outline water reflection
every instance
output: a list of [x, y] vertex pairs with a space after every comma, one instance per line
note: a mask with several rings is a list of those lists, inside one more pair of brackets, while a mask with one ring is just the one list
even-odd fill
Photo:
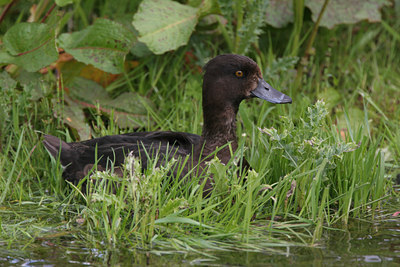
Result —
[[346, 231], [329, 231], [324, 236], [318, 247], [288, 247], [278, 248], [280, 253], [266, 252], [245, 252], [241, 251], [229, 252], [221, 252], [205, 251], [213, 257], [191, 253], [167, 251], [155, 251], [145, 252], [127, 248], [111, 249], [88, 248], [84, 247], [74, 240], [64, 238], [56, 238], [49, 240], [39, 240], [31, 244], [24, 249], [25, 244], [15, 245], [9, 247], [4, 243], [0, 243], [0, 265], [39, 266], [80, 265], [135, 265], [139, 266], [148, 265], [230, 265], [240, 266], [244, 265], [261, 266], [285, 265], [292, 264], [323, 265], [375, 263], [384, 264], [400, 264], [400, 217], [387, 217], [384, 222], [372, 223], [357, 221], [351, 221]]

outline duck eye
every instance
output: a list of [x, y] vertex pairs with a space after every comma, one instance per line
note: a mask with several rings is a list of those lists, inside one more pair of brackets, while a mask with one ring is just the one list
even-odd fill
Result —
[[236, 70], [235, 75], [240, 78], [241, 77], [243, 77], [243, 72], [241, 71], [237, 71]]

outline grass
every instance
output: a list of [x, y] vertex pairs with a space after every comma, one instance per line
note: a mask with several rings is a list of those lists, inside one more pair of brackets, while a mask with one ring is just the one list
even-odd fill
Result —
[[[127, 167], [123, 180], [110, 173], [95, 173], [89, 180], [89, 193], [82, 194], [80, 185], [74, 186], [62, 181], [60, 163], [51, 160], [41, 143], [41, 133], [57, 134], [68, 141], [75, 137], [74, 131], [66, 127], [59, 118], [53, 116], [55, 93], [53, 80], [50, 76], [38, 87], [28, 87], [1, 91], [0, 218], [0, 244], [10, 249], [17, 244], [26, 244], [25, 248], [37, 241], [50, 239], [57, 235], [77, 240], [87, 247], [117, 248], [126, 246], [155, 251], [176, 251], [193, 252], [212, 258], [212, 251], [237, 250], [283, 252], [282, 247], [318, 244], [327, 228], [343, 229], [351, 218], [375, 218], [375, 213], [383, 209], [385, 200], [393, 194], [391, 178], [400, 170], [400, 134], [398, 101], [400, 94], [398, 38], [387, 22], [383, 25], [360, 24], [356, 26], [339, 27], [333, 31], [320, 31], [314, 43], [319, 52], [310, 57], [304, 71], [302, 85], [296, 91], [294, 68], [297, 60], [292, 52], [301, 48], [299, 37], [302, 27], [296, 27], [291, 40], [291, 48], [283, 52], [275, 39], [252, 56], [261, 64], [267, 81], [293, 98], [293, 105], [276, 106], [256, 100], [243, 103], [240, 108], [238, 131], [241, 143], [237, 154], [239, 159], [244, 154], [254, 169], [244, 177], [238, 174], [238, 161], [224, 166], [216, 160], [211, 162], [209, 172], [213, 172], [217, 185], [211, 197], [203, 198], [199, 184], [202, 175], [193, 175], [188, 183], [175, 179], [166, 179], [169, 167], [151, 167], [143, 173], [131, 173]], [[199, 55], [206, 55], [197, 59], [201, 63], [218, 50], [210, 52], [196, 51], [202, 46], [191, 44], [186, 48], [161, 56], [151, 56], [143, 60], [140, 65], [109, 86], [108, 91], [115, 95], [124, 90], [131, 90], [147, 96], [154, 102], [156, 108], [148, 107], [148, 120], [142, 122], [141, 130], [169, 130], [201, 133], [201, 73], [195, 71], [198, 62], [184, 63], [187, 51]], [[94, 129], [93, 135], [115, 134], [133, 129], [120, 130], [101, 114], [94, 112], [89, 117]], [[261, 39], [276, 35], [275, 30], [269, 30]], [[137, 166], [141, 163], [131, 158], [129, 164]], [[323, 97], [326, 103], [315, 101]]]

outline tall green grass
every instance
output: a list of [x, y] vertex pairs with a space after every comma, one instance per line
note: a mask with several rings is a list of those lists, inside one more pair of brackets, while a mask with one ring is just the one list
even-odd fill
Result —
[[[346, 222], [351, 217], [362, 216], [374, 211], [381, 200], [387, 196], [388, 180], [384, 179], [384, 161], [378, 149], [379, 142], [371, 143], [361, 130], [348, 136], [348, 140], [344, 141], [332, 123], [323, 102], [318, 102], [314, 107], [310, 106], [300, 118], [294, 119], [279, 117], [273, 121], [276, 128], [259, 130], [251, 118], [258, 114], [263, 121], [272, 111], [268, 105], [262, 104], [260, 114], [257, 103], [241, 106], [240, 118], [245, 127], [239, 131], [250, 130], [251, 134], [241, 138], [241, 148], [237, 152], [238, 159], [244, 154], [255, 169], [245, 175], [240, 173], [240, 162], [234, 160], [226, 166], [215, 160], [210, 163], [210, 171], [204, 176], [194, 174], [188, 182], [169, 176], [169, 165], [156, 168], [156, 159], [147, 171], [140, 173], [140, 162], [132, 158], [127, 164], [124, 178], [120, 178], [110, 172], [98, 172], [87, 178], [89, 192], [81, 192], [81, 185], [67, 185], [62, 181], [60, 165], [55, 162], [51, 164], [47, 154], [39, 142], [41, 134], [30, 130], [24, 125], [11, 136], [5, 151], [14, 157], [12, 161], [2, 156], [3, 165], [2, 172], [9, 174], [2, 181], [2, 203], [13, 206], [13, 202], [20, 206], [29, 203], [43, 208], [56, 207], [55, 214], [67, 223], [64, 227], [74, 232], [78, 231], [80, 238], [98, 245], [104, 241], [112, 246], [127, 244], [137, 248], [172, 247], [178, 250], [219, 249], [239, 248], [254, 251], [259, 251], [284, 245], [304, 245], [319, 240], [324, 228], [334, 225], [337, 221]], [[42, 225], [42, 231], [22, 225], [21, 230], [26, 236], [18, 236], [7, 230], [1, 233], [9, 240], [27, 238], [31, 240], [47, 233]], [[216, 185], [211, 196], [204, 199], [199, 181], [211, 173], [214, 177]], [[41, 226], [48, 216], [38, 217], [33, 222]], [[30, 213], [21, 211], [20, 217], [31, 217]], [[286, 107], [276, 112], [284, 114]], [[47, 102], [42, 102], [39, 107], [47, 106]], [[14, 112], [20, 112], [17, 104]], [[10, 117], [19, 119], [19, 114]], [[306, 229], [315, 229], [310, 234]], [[55, 131], [55, 126], [47, 131]]]

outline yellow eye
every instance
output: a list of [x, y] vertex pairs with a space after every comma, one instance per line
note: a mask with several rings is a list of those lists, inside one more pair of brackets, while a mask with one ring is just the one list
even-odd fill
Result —
[[235, 74], [237, 77], [243, 77], [243, 72], [241, 71], [236, 71]]

